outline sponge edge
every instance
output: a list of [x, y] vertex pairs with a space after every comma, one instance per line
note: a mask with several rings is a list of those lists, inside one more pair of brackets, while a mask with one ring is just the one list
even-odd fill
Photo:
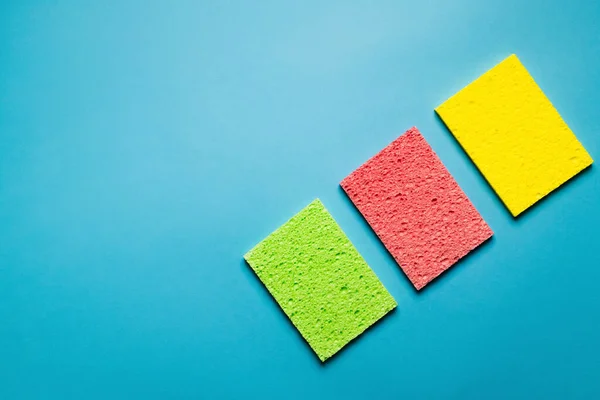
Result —
[[514, 53], [453, 96], [435, 110], [509, 210], [513, 216], [517, 216], [581, 171], [591, 165], [593, 160]]
[[417, 129], [412, 128], [398, 138], [342, 181], [341, 186], [406, 274], [417, 290], [421, 289], [460, 259], [494, 234]]
[[318, 198], [251, 250], [244, 257], [279, 305], [314, 351], [322, 362], [327, 360], [352, 340], [398, 305], [349, 240]]

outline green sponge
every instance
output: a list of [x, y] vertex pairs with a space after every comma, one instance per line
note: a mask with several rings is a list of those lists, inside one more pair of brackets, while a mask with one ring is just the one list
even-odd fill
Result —
[[325, 361], [391, 310], [395, 308], [397, 304], [320, 201], [316, 199], [310, 204], [245, 255], [245, 259], [320, 359]]

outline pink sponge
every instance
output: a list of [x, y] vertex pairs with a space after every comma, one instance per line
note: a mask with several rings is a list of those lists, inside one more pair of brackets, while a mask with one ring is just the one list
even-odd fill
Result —
[[341, 186], [409, 278], [418, 291], [475, 248], [493, 235], [492, 231], [472, 204], [418, 130], [413, 128], [406, 132], [342, 181]]

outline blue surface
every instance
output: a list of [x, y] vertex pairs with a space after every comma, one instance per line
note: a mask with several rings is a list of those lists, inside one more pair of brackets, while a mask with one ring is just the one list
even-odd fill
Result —
[[[373, 398], [480, 399], [591, 398], [600, 397], [600, 308], [598, 239], [600, 187], [597, 165], [514, 221], [433, 112], [434, 107], [509, 54], [516, 52], [592, 156], [600, 160], [600, 23], [600, 1], [590, 0], [571, 3], [555, 0], [331, 2], [257, 2], [21, 0], [0, 0], [0, 399], [12, 399]], [[413, 288], [337, 185], [342, 178], [413, 124], [419, 128], [495, 232], [495, 238], [419, 294]], [[398, 302], [398, 310], [322, 366], [241, 258], [243, 254], [314, 198], [319, 196]]]

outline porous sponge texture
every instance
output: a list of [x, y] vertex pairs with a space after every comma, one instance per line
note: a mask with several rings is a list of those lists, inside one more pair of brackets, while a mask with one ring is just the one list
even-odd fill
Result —
[[416, 128], [412, 128], [398, 138], [342, 181], [341, 186], [403, 270], [418, 291], [464, 256], [493, 235], [492, 231], [477, 211], [421, 134]]
[[385, 288], [320, 201], [318, 198], [247, 253], [244, 257], [271, 294], [317, 355], [321, 361], [325, 361], [395, 307], [397, 303]]
[[592, 164], [592, 159], [517, 57], [513, 54], [438, 107], [436, 111], [501, 199], [514, 217], [518, 215], [582, 170]]

